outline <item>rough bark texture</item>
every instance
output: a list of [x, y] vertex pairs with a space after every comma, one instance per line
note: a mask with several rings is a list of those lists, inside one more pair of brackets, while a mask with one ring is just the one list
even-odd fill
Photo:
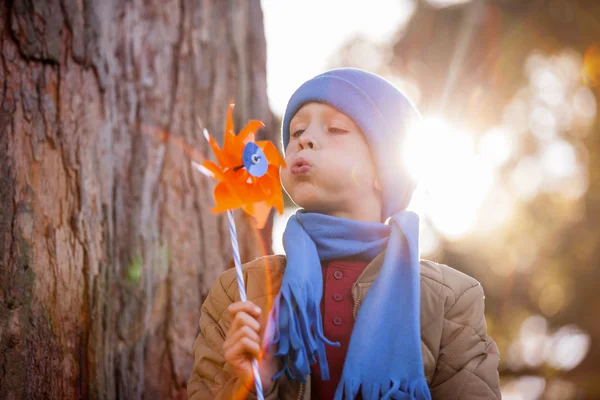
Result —
[[[237, 127], [249, 119], [260, 119], [268, 125], [262, 135], [273, 140], [274, 131], [266, 93], [266, 48], [259, 0], [145, 0], [44, 0], [0, 0], [0, 399], [75, 398], [183, 398], [193, 360], [192, 351], [201, 303], [218, 273], [231, 266], [231, 252], [225, 217], [210, 214], [213, 184], [192, 169], [189, 156], [178, 143], [183, 140], [206, 156], [210, 154], [197, 124], [198, 117], [217, 138], [221, 138], [228, 101], [235, 98]], [[243, 260], [263, 254], [259, 236], [246, 218], [238, 216]]]

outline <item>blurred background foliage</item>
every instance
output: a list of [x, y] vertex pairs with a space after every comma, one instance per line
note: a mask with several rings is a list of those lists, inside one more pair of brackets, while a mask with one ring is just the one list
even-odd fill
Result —
[[[600, 124], [598, 119], [600, 84], [600, 2], [577, 0], [452, 0], [404, 1], [410, 14], [390, 36], [376, 40], [360, 34], [348, 38], [327, 61], [327, 67], [356, 66], [381, 74], [404, 91], [420, 110], [424, 118], [413, 145], [405, 155], [421, 184], [410, 206], [422, 215], [422, 256], [445, 263], [478, 279], [485, 289], [487, 329], [498, 345], [502, 356], [499, 368], [504, 399], [600, 399], [600, 305], [599, 288], [600, 228]], [[283, 225], [286, 217], [275, 219], [274, 245], [277, 252]], [[270, 39], [268, 12], [266, 13], [267, 43]]]

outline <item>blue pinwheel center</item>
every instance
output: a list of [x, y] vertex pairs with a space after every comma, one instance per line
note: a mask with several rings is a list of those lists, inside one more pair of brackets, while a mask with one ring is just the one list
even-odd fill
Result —
[[244, 148], [242, 157], [244, 166], [250, 175], [257, 177], [261, 177], [267, 172], [268, 168], [268, 161], [264, 153], [261, 149], [256, 143], [252, 142], [248, 142]]

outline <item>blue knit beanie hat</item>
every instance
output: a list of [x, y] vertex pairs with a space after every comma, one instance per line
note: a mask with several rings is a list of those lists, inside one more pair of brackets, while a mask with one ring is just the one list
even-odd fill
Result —
[[299, 109], [308, 102], [320, 102], [328, 104], [350, 117], [364, 133], [371, 150], [382, 185], [383, 195], [383, 221], [397, 212], [406, 208], [411, 198], [416, 185], [415, 181], [411, 179], [403, 162], [402, 152], [408, 131], [421, 118], [416, 108], [394, 85], [377, 75], [357, 68], [340, 68], [325, 72], [307, 81], [294, 92], [287, 105], [282, 124], [282, 138], [284, 151], [290, 140], [290, 121]]

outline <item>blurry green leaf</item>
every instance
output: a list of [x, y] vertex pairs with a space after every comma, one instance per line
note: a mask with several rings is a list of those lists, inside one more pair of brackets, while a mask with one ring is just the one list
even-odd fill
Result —
[[143, 260], [141, 255], [137, 254], [129, 265], [127, 269], [127, 277], [129, 281], [133, 283], [137, 283], [141, 277]]

